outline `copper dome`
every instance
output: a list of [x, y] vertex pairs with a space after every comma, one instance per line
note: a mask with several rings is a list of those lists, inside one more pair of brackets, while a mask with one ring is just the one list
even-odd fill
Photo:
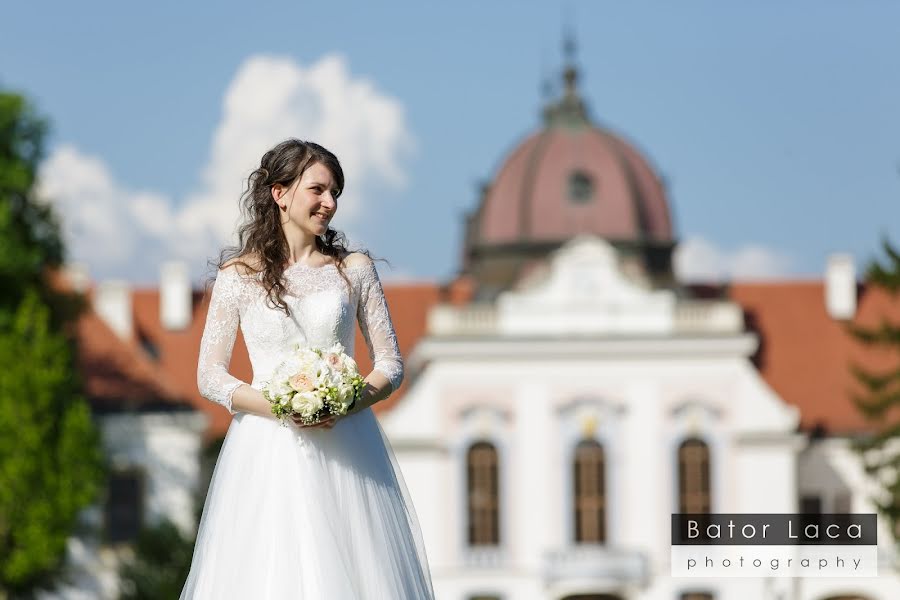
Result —
[[618, 136], [591, 123], [575, 90], [575, 70], [571, 69], [566, 72], [567, 91], [562, 100], [545, 111], [545, 127], [529, 136], [513, 150], [486, 191], [480, 213], [477, 241], [481, 245], [536, 241], [561, 241], [583, 233], [593, 233], [609, 240], [636, 241], [671, 241], [673, 236], [668, 204], [663, 186], [646, 159], [631, 145]]
[[565, 91], [559, 100], [544, 107], [544, 127], [525, 138], [504, 160], [492, 183], [484, 187], [478, 207], [467, 216], [462, 271], [473, 275], [483, 290], [493, 293], [512, 284], [532, 262], [541, 260], [556, 247], [581, 234], [592, 234], [606, 239], [619, 249], [623, 260], [661, 284], [672, 281], [671, 254], [675, 244], [672, 220], [663, 184], [645, 157], [620, 136], [594, 124], [588, 117], [586, 108], [576, 89], [577, 71], [570, 65], [564, 72]]

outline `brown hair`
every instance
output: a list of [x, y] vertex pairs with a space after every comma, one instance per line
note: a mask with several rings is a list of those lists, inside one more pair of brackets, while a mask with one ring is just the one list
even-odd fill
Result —
[[[241, 197], [242, 224], [238, 230], [238, 244], [222, 250], [216, 265], [220, 270], [229, 262], [243, 266], [251, 274], [261, 274], [270, 305], [283, 311], [290, 317], [290, 311], [283, 299], [285, 288], [282, 276], [289, 258], [289, 247], [281, 225], [280, 209], [271, 194], [271, 186], [278, 184], [288, 187], [312, 165], [321, 164], [330, 171], [338, 190], [336, 198], [342, 193], [345, 181], [343, 171], [336, 156], [325, 148], [315, 143], [291, 138], [278, 144], [263, 155], [259, 166], [249, 175], [246, 188]], [[343, 270], [343, 260], [350, 253], [344, 233], [328, 227], [324, 235], [316, 237], [316, 247], [322, 253], [333, 258], [339, 273], [350, 288], [350, 282]], [[251, 256], [256, 257], [251, 265], [246, 260]], [[372, 258], [367, 250], [356, 250]]]

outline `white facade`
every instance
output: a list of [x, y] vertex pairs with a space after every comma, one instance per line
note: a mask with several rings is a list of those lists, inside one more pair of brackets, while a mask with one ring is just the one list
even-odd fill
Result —
[[[502, 293], [494, 306], [435, 307], [426, 334], [407, 361], [412, 384], [399, 404], [380, 419], [400, 463], [422, 527], [438, 599], [447, 600], [494, 597], [506, 600], [559, 600], [575, 594], [597, 594], [625, 600], [675, 600], [688, 591], [711, 592], [716, 599], [824, 599], [849, 593], [873, 600], [900, 599], [900, 585], [889, 544], [884, 544], [878, 579], [706, 579], [670, 577], [670, 513], [678, 512], [677, 447], [687, 437], [700, 437], [710, 448], [712, 513], [798, 513], [798, 498], [804, 490], [850, 499], [853, 512], [874, 512], [858, 461], [843, 439], [811, 445], [797, 432], [798, 411], [775, 394], [749, 360], [758, 344], [755, 334], [744, 331], [741, 307], [726, 301], [679, 300], [670, 290], [655, 290], [622, 274], [614, 248], [597, 237], [578, 237], [555, 253], [546, 272], [534, 274], [518, 289]], [[479, 439], [494, 443], [499, 459], [500, 543], [498, 547], [469, 547], [466, 535], [466, 449]], [[572, 455], [577, 441], [592, 437], [604, 447], [607, 533], [604, 545], [573, 543]]]
[[[188, 538], [194, 535], [196, 526], [194, 494], [201, 481], [201, 445], [208, 418], [202, 413], [191, 411], [145, 413], [120, 413], [105, 415], [98, 419], [104, 450], [111, 476], [121, 472], [136, 473], [141, 481], [140, 518], [146, 524], [153, 524], [162, 519], [171, 520]], [[67, 546], [67, 576], [70, 581], [57, 587], [53, 594], [40, 594], [43, 600], [54, 598], [69, 600], [113, 600], [119, 597], [119, 570], [122, 560], [133, 555], [130, 544], [109, 544], [104, 539], [106, 528], [105, 498], [81, 513], [82, 534], [71, 536]]]

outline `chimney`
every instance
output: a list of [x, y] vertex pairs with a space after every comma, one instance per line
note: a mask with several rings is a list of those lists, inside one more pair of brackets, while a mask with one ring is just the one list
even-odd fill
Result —
[[168, 330], [181, 330], [187, 328], [190, 324], [192, 308], [192, 290], [187, 265], [182, 261], [168, 261], [162, 265], [160, 273], [160, 320], [163, 327]]
[[846, 254], [835, 254], [828, 257], [825, 286], [825, 302], [827, 311], [832, 318], [840, 320], [852, 319], [856, 313], [857, 303], [857, 286], [853, 256]]
[[86, 293], [90, 285], [90, 278], [89, 269], [86, 263], [80, 262], [68, 262], [63, 265], [62, 270], [73, 291], [80, 293]]
[[98, 284], [95, 289], [93, 305], [94, 310], [121, 339], [130, 340], [133, 336], [133, 319], [131, 295], [129, 283], [123, 280], [108, 280]]

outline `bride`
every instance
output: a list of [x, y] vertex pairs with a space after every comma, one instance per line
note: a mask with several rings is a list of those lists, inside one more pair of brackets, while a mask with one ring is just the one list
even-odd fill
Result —
[[[348, 252], [339, 233], [330, 227], [345, 180], [337, 157], [318, 144], [290, 139], [264, 153], [259, 167], [250, 176], [242, 204], [247, 220], [240, 228], [238, 246], [221, 253], [200, 348], [197, 375], [201, 395], [224, 406], [234, 415], [216, 464], [201, 517], [191, 568], [180, 597], [184, 600], [414, 600], [433, 598], [433, 590], [421, 533], [410, 497], [388, 441], [370, 407], [397, 389], [403, 376], [403, 363], [378, 274], [367, 252]], [[361, 398], [348, 414], [305, 426], [297, 420], [284, 426], [277, 421], [260, 389], [268, 376], [296, 344], [327, 348], [339, 341], [352, 357], [357, 319], [374, 365]], [[255, 373], [250, 385], [230, 374], [227, 370], [239, 325]]]

